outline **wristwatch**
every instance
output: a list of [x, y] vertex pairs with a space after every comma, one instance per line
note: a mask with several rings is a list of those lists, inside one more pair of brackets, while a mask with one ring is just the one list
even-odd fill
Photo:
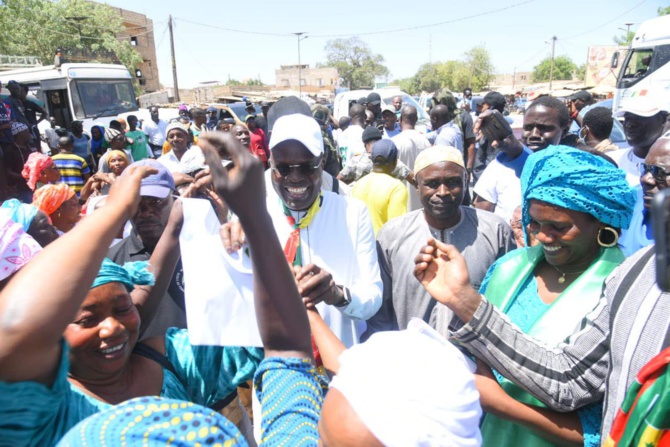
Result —
[[343, 286], [335, 286], [342, 289], [342, 298], [339, 302], [334, 304], [335, 307], [339, 308], [343, 308], [347, 306], [351, 303], [351, 297], [349, 289]]

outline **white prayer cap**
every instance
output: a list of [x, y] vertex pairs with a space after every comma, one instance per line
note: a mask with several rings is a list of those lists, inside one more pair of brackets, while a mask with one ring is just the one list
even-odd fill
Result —
[[304, 115], [300, 113], [293, 113], [295, 114], [285, 115], [277, 119], [272, 129], [272, 133], [270, 138], [269, 149], [273, 150], [276, 146], [285, 141], [292, 140], [296, 140], [302, 144], [316, 157], [320, 156], [324, 151], [323, 138], [320, 127], [313, 117]]
[[482, 414], [478, 393], [474, 384], [474, 364], [463, 355], [459, 350], [420, 319], [412, 319], [405, 331], [383, 332], [375, 334], [366, 342], [348, 349], [339, 357], [340, 367], [330, 386], [340, 391], [365, 425], [378, 440], [387, 447], [434, 446], [474, 447], [481, 444], [479, 425]]

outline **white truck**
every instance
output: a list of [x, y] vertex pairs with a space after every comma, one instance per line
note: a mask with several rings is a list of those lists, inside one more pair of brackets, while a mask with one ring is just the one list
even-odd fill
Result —
[[[621, 107], [622, 100], [633, 97], [649, 97], [661, 102], [666, 109], [670, 111], [670, 15], [666, 15], [643, 22], [636, 32], [627, 55], [623, 61], [618, 76], [616, 90], [613, 102], [613, 113]], [[620, 54], [616, 51], [612, 58], [612, 68], [616, 69], [619, 65]]]

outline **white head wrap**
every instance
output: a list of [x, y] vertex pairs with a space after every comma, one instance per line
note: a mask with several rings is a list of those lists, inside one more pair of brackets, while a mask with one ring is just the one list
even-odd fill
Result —
[[412, 318], [407, 330], [377, 333], [364, 343], [348, 349], [339, 358], [340, 368], [330, 385], [340, 391], [365, 425], [379, 441], [387, 447], [434, 446], [475, 447], [481, 444], [479, 424], [482, 413], [478, 393], [474, 384], [474, 364], [454, 346], [421, 320]]

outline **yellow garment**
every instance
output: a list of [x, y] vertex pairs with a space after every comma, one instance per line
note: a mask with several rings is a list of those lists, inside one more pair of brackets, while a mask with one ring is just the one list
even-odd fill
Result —
[[383, 173], [372, 172], [356, 182], [352, 190], [352, 196], [362, 201], [366, 204], [372, 220], [375, 236], [387, 221], [405, 214], [407, 210], [408, 196], [408, 191], [403, 182]]

